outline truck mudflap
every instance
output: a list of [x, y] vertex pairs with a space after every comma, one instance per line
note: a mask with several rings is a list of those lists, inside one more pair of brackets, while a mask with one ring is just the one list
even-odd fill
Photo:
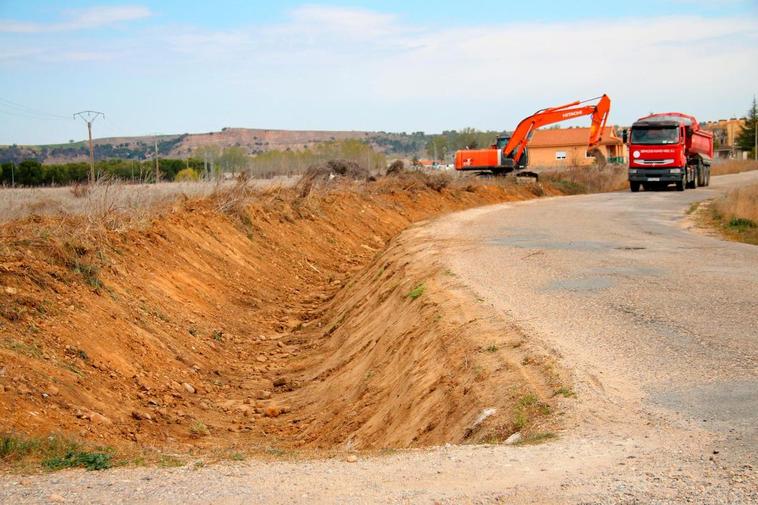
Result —
[[[667, 168], [663, 169], [641, 168], [631, 168], [628, 175], [629, 181], [645, 183], [650, 182], [674, 183], [682, 180], [685, 174], [685, 169], [673, 169]], [[679, 170], [679, 173], [672, 173], [672, 170]]]

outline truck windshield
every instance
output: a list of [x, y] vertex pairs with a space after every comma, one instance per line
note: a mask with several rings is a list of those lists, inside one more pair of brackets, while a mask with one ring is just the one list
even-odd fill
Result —
[[632, 128], [631, 142], [634, 144], [670, 144], [678, 142], [679, 139], [678, 128], [674, 127], [656, 128], [638, 128]]

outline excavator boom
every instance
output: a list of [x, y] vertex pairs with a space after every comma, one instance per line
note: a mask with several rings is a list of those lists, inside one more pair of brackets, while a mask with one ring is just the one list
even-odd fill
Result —
[[592, 120], [588, 144], [588, 154], [600, 143], [610, 110], [610, 100], [608, 96], [603, 94], [595, 105], [580, 105], [587, 102], [576, 101], [564, 105], [543, 109], [524, 119], [520, 122], [505, 146], [501, 149], [462, 150], [456, 153], [455, 162], [455, 168], [459, 170], [491, 170], [495, 172], [512, 170], [518, 166], [533, 132], [540, 127], [591, 114]]

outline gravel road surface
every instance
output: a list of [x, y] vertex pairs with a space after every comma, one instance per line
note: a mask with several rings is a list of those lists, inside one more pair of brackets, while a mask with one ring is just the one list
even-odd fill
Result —
[[440, 251], [452, 271], [481, 303], [487, 303], [525, 329], [528, 336], [556, 354], [559, 363], [572, 372], [576, 396], [563, 414], [565, 427], [555, 441], [535, 446], [458, 446], [396, 452], [390, 455], [331, 460], [269, 463], [257, 461], [169, 469], [141, 468], [98, 472], [68, 471], [45, 475], [0, 477], [0, 503], [383, 503], [735, 503], [758, 503], [758, 247], [724, 241], [690, 229], [686, 213], [690, 203], [716, 196], [719, 191], [758, 180], [758, 172], [713, 178], [711, 187], [683, 192], [617, 193], [547, 199], [481, 208], [446, 216], [407, 231]]

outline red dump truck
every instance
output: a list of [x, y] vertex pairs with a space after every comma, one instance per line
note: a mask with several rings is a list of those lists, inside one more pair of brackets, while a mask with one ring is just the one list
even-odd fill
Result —
[[629, 166], [628, 175], [631, 192], [637, 192], [641, 187], [647, 190], [664, 188], [670, 184], [675, 184], [677, 191], [709, 185], [711, 161], [713, 156], [713, 134], [702, 129], [696, 119], [692, 116], [675, 112], [648, 115], [636, 121], [629, 131], [623, 131], [624, 142], [628, 142], [629, 152]]

